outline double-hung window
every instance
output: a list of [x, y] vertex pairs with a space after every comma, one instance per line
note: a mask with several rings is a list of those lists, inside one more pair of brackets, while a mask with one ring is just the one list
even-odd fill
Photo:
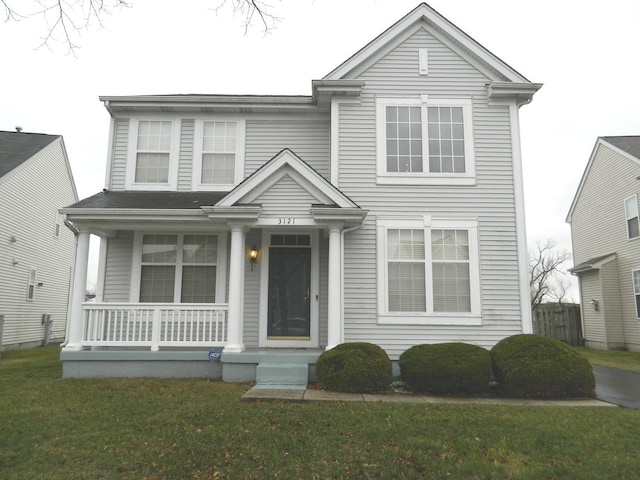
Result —
[[224, 263], [221, 237], [217, 235], [147, 234], [141, 234], [137, 242], [139, 246], [139, 289], [136, 300], [145, 303], [218, 303], [224, 294], [224, 275], [219, 266]]
[[638, 204], [637, 195], [633, 195], [633, 196], [626, 198], [624, 204], [625, 208], [626, 224], [628, 239], [632, 239], [640, 236], [639, 218], [638, 211]]
[[196, 121], [196, 130], [194, 147], [193, 186], [194, 190], [216, 190], [223, 191], [230, 190], [242, 180], [244, 165], [244, 140], [245, 124], [243, 120], [230, 118], [211, 118]]
[[127, 176], [127, 184], [129, 188], [147, 190], [175, 190], [177, 181], [177, 162], [179, 138], [179, 124], [173, 120], [159, 119], [131, 119], [130, 124], [129, 157]]
[[477, 225], [474, 221], [437, 219], [425, 218], [418, 219], [379, 219], [377, 227], [378, 243], [378, 301], [380, 323], [411, 324], [463, 324], [472, 325], [480, 323], [480, 304]]
[[475, 182], [475, 163], [474, 156], [471, 99], [434, 99], [426, 96], [411, 98], [376, 98], [377, 182], [385, 184], [434, 184], [469, 185]]
[[36, 279], [37, 273], [36, 268], [30, 268], [29, 271], [27, 290], [27, 294], [26, 297], [27, 301], [33, 301], [35, 296]]
[[634, 293], [636, 309], [636, 317], [640, 319], [640, 270], [632, 270], [633, 283]]

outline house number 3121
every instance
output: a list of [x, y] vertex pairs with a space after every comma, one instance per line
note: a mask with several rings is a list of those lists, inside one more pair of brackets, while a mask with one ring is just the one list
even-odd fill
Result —
[[283, 225], [290, 225], [295, 224], [295, 218], [287, 217], [280, 217], [282, 218], [278, 218], [278, 224]]

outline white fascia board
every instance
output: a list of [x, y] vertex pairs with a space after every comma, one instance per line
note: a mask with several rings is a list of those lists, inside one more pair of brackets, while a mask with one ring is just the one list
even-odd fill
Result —
[[491, 101], [511, 101], [515, 99], [517, 105], [520, 106], [530, 103], [534, 94], [544, 85], [539, 83], [523, 83], [501, 82], [491, 82], [488, 86], [488, 96]]

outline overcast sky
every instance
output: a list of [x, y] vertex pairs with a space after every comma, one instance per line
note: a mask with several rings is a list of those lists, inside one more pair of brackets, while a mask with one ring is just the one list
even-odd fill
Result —
[[[320, 79], [420, 3], [414, 0], [269, 0], [282, 22], [266, 37], [258, 23], [245, 34], [242, 17], [234, 14], [228, 5], [216, 13], [212, 8], [223, 0], [131, 0], [132, 8], [112, 10], [112, 14], [74, 39], [80, 46], [72, 56], [64, 44], [50, 40], [49, 47], [38, 47], [48, 27], [41, 17], [0, 24], [0, 40], [3, 70], [0, 81], [0, 130], [12, 130], [18, 124], [24, 131], [63, 135], [80, 198], [94, 194], [104, 187], [109, 117], [97, 96], [147, 94], [311, 94], [311, 80]], [[539, 0], [532, 2], [505, 0], [431, 0], [433, 8], [532, 82], [545, 84], [531, 103], [520, 110], [528, 242], [533, 247], [538, 240], [554, 239], [560, 249], [571, 250], [570, 231], [565, 218], [597, 136], [640, 134], [640, 4], [639, 0]], [[32, 4], [28, 0], [14, 0], [14, 4]]]

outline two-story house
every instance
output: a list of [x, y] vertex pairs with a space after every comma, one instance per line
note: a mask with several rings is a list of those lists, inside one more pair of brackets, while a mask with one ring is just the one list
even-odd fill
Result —
[[[528, 103], [541, 85], [532, 83], [423, 3], [320, 80], [313, 81], [311, 96], [172, 95], [100, 97], [112, 117], [107, 189], [62, 211], [79, 232], [75, 286], [83, 285], [89, 233], [102, 237], [97, 302], [84, 305], [76, 287], [72, 298], [69, 337], [62, 355], [66, 376], [123, 374], [220, 375], [226, 380], [252, 380], [269, 354], [280, 364], [313, 364], [320, 352], [344, 342], [368, 341], [382, 346], [393, 360], [414, 344], [461, 341], [489, 347], [506, 336], [531, 331], [518, 108]], [[220, 364], [201, 362], [210, 346], [224, 348]]]
[[78, 198], [62, 136], [20, 132], [0, 131], [0, 349], [26, 348], [64, 340], [67, 315], [68, 297], [75, 250], [75, 236], [63, 225], [63, 218], [57, 210], [78, 200]]
[[640, 352], [640, 234], [638, 196], [640, 189], [640, 136], [609, 136], [598, 138], [587, 165], [567, 217], [567, 221], [571, 226], [574, 266], [570, 271], [578, 277], [582, 307], [583, 333], [587, 347], [602, 349], [627, 349]]

